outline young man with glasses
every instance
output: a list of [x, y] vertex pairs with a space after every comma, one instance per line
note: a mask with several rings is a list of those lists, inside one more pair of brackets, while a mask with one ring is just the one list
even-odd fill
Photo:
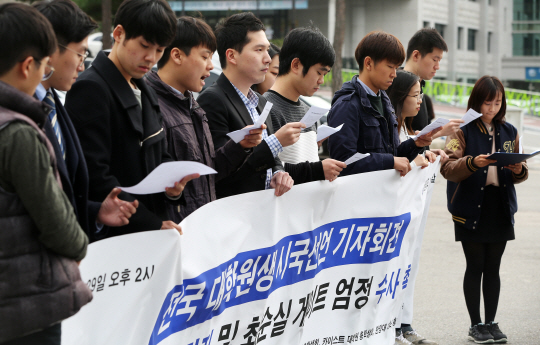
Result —
[[55, 151], [58, 161], [57, 165], [63, 188], [73, 207], [81, 226], [92, 240], [104, 225], [111, 226], [120, 226], [129, 223], [128, 219], [135, 210], [136, 203], [128, 203], [117, 199], [120, 189], [114, 189], [107, 197], [103, 203], [89, 200], [88, 195], [89, 178], [86, 164], [76, 131], [67, 113], [58, 96], [56, 90], [69, 91], [79, 75], [84, 69], [84, 60], [88, 54], [88, 36], [98, 25], [71, 0], [55, 0], [48, 2], [37, 2], [32, 5], [45, 16], [53, 26], [58, 42], [58, 48], [51, 58], [44, 79], [36, 89], [36, 97], [52, 107], [44, 126], [45, 132]]
[[61, 321], [73, 315], [92, 299], [91, 291], [81, 279], [77, 264], [85, 257], [88, 243], [88, 239], [78, 222], [68, 199], [63, 192], [55, 161], [63, 159], [56, 155], [42, 129], [50, 108], [33, 97], [36, 87], [41, 81], [49, 63], [49, 58], [58, 47], [53, 29], [45, 17], [29, 5], [18, 3], [0, 4], [0, 45], [3, 49], [0, 55], [0, 265], [0, 343], [6, 345], [56, 345], [61, 343]]

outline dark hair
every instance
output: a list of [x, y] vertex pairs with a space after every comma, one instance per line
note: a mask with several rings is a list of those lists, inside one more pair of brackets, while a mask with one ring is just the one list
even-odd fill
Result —
[[290, 31], [286, 36], [284, 40], [281, 53], [279, 58], [280, 62], [278, 75], [287, 75], [290, 71], [292, 62], [295, 58], [299, 59], [303, 66], [303, 75], [305, 76], [311, 67], [319, 63], [323, 65], [332, 67], [335, 61], [335, 53], [333, 48], [328, 39], [316, 28], [306, 27], [308, 28], [297, 28]]
[[[76, 43], [80, 42], [88, 36], [92, 31], [99, 26], [71, 0], [53, 0], [51, 1], [40, 1], [32, 5], [46, 17], [52, 25], [54, 31], [59, 45], [66, 46], [71, 43]], [[66, 48], [59, 46], [59, 49], [62, 53]]]
[[215, 34], [217, 42], [217, 49], [222, 69], [226, 68], [226, 53], [227, 49], [233, 49], [241, 53], [245, 45], [249, 43], [248, 33], [251, 32], [265, 31], [265, 26], [252, 12], [242, 12], [231, 16], [220, 21], [216, 26]]
[[2, 52], [0, 55], [0, 76], [4, 75], [18, 63], [31, 56], [39, 63], [44, 58], [53, 54], [57, 48], [57, 41], [52, 27], [49, 21], [38, 11], [34, 8], [28, 5], [20, 3], [7, 3], [0, 6], [0, 45]]
[[408, 96], [411, 89], [421, 79], [416, 74], [399, 69], [391, 85], [386, 92], [395, 111], [398, 123], [398, 128], [400, 131], [404, 123], [408, 133], [413, 132], [412, 123], [414, 117], [408, 117], [404, 119], [402, 116], [403, 105]]
[[410, 40], [408, 44], [407, 51], [407, 61], [410, 58], [414, 50], [418, 50], [422, 57], [432, 52], [435, 47], [444, 51], [444, 52], [448, 52], [448, 48], [446, 43], [443, 38], [437, 30], [433, 28], [422, 28], [416, 32]]
[[498, 112], [493, 119], [496, 123], [505, 123], [506, 103], [506, 99], [504, 87], [501, 81], [496, 76], [486, 76], [481, 77], [475, 84], [468, 101], [467, 109], [472, 109], [480, 113], [481, 111], [481, 107], [485, 101], [491, 101], [496, 99], [498, 93], [501, 93], [502, 97], [501, 109]]
[[167, 1], [163, 0], [124, 0], [119, 7], [114, 20], [114, 27], [121, 25], [125, 31], [125, 39], [127, 40], [141, 36], [148, 42], [162, 46], [169, 46], [175, 37], [177, 22], [175, 15]]
[[280, 55], [281, 51], [281, 50], [278, 46], [273, 43], [270, 43], [270, 47], [269, 52], [270, 58], [273, 59], [275, 55]]
[[193, 47], [203, 46], [214, 52], [216, 49], [216, 38], [210, 26], [206, 22], [201, 19], [188, 16], [183, 16], [178, 19], [177, 24], [176, 35], [173, 41], [165, 50], [162, 58], [157, 63], [159, 70], [169, 61], [171, 50], [174, 48], [179, 48], [188, 56], [189, 56]]
[[359, 43], [355, 51], [355, 58], [359, 66], [360, 73], [363, 70], [365, 58], [369, 56], [373, 60], [375, 64], [385, 59], [394, 64], [401, 65], [405, 59], [405, 52], [403, 46], [397, 37], [388, 33], [380, 31], [372, 31], [365, 36]]

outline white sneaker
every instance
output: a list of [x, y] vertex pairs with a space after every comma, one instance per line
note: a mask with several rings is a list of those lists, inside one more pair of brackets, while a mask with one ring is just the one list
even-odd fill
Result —
[[403, 334], [398, 335], [400, 336], [396, 336], [395, 345], [413, 345], [412, 343], [403, 337]]
[[437, 343], [429, 340], [420, 335], [414, 330], [410, 331], [404, 332], [404, 337], [410, 342], [414, 345], [438, 345]]

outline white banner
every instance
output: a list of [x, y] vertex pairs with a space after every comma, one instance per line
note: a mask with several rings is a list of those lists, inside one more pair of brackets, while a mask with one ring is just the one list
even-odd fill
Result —
[[152, 231], [113, 238], [90, 245], [87, 258], [81, 263], [81, 275], [94, 292], [94, 300], [77, 314], [63, 323], [63, 344], [91, 345], [104, 344], [184, 344], [188, 345], [231, 344], [394, 344], [395, 330], [406, 293], [412, 290], [412, 277], [416, 276], [417, 236], [421, 236], [438, 164], [433, 164], [424, 169], [415, 168], [402, 179], [394, 169], [339, 178], [335, 182], [321, 181], [296, 186], [282, 197], [275, 197], [272, 190], [250, 193], [215, 201], [199, 209], [181, 223], [185, 235], [180, 236], [174, 231]]

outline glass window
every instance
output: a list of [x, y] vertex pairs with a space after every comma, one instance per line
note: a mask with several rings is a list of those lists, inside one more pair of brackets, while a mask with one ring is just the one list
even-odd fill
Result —
[[445, 36], [445, 31], [446, 25], [436, 23], [435, 26], [435, 28], [440, 34], [444, 39]]
[[514, 20], [520, 21], [535, 20], [540, 20], [540, 0], [514, 0], [513, 3]]
[[492, 32], [488, 32], [487, 39], [487, 53], [491, 53], [491, 45], [493, 33]]
[[463, 27], [458, 27], [457, 42], [457, 49], [460, 50], [462, 49], [463, 43]]
[[468, 51], [475, 51], [476, 49], [476, 39], [477, 31], [479, 30], [472, 29], [468, 29], [468, 33], [467, 48]]
[[540, 33], [532, 34], [525, 34], [519, 33], [521, 34], [513, 34], [513, 56], [540, 56]]

